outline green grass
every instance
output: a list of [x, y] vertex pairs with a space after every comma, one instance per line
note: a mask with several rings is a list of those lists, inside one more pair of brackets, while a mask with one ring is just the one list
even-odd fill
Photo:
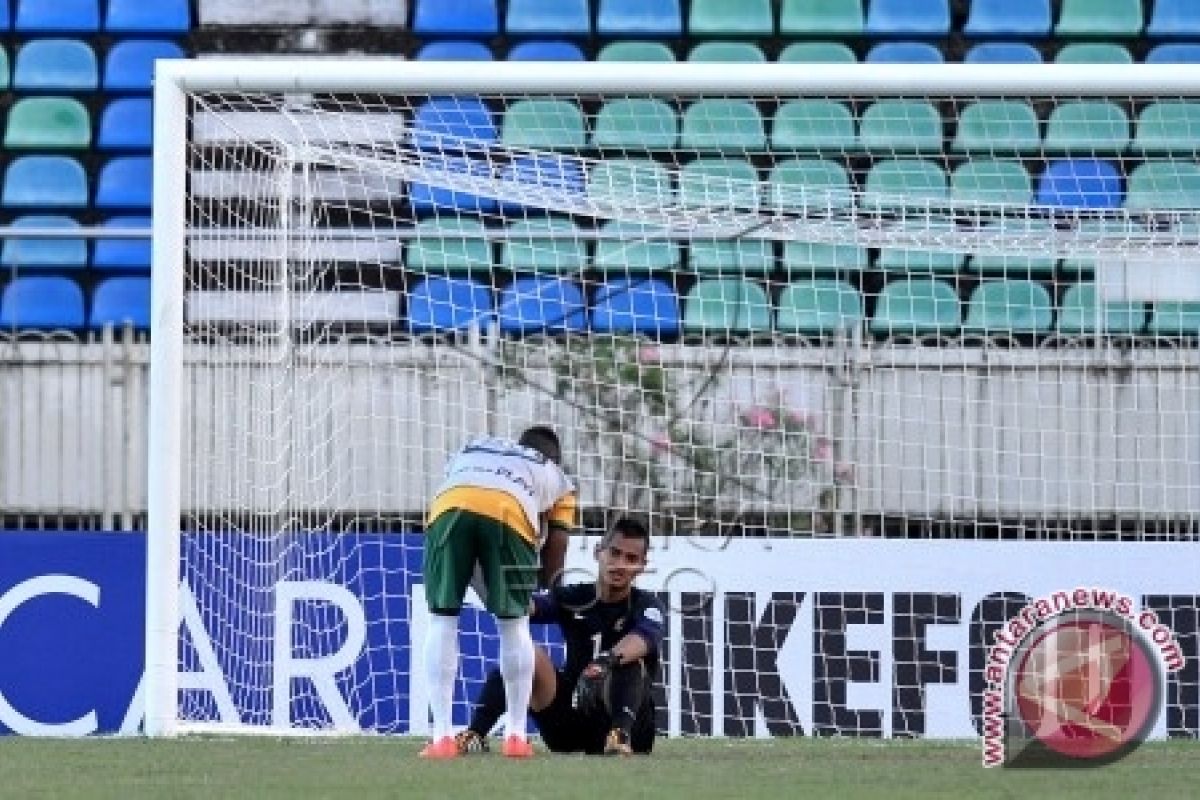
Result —
[[419, 742], [405, 738], [332, 738], [310, 739], [213, 738], [172, 740], [116, 739], [39, 740], [12, 737], [0, 742], [0, 796], [19, 798], [264, 798], [435, 798], [449, 800], [623, 798], [748, 800], [752, 798], [971, 798], [1191, 796], [1196, 784], [1197, 741], [1148, 744], [1119, 764], [1093, 770], [982, 770], [978, 746], [967, 743], [841, 740], [663, 740], [653, 756], [620, 760], [543, 754], [529, 762], [510, 762], [493, 753], [446, 763], [426, 763], [415, 757]]

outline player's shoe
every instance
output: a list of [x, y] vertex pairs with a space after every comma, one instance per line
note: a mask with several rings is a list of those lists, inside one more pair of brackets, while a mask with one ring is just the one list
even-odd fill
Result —
[[448, 736], [444, 736], [429, 743], [420, 751], [419, 756], [420, 758], [432, 760], [445, 760], [457, 758], [460, 754], [454, 737]]
[[527, 759], [533, 757], [535, 752], [532, 743], [526, 738], [514, 734], [506, 737], [503, 743], [502, 750], [502, 754], [508, 758]]
[[466, 729], [455, 735], [454, 740], [457, 750], [460, 755], [467, 755], [479, 753], [487, 753], [490, 749], [487, 739], [471, 729]]
[[607, 736], [604, 751], [604, 755], [609, 756], [628, 756], [632, 755], [632, 749], [630, 744], [629, 737], [625, 732], [618, 728], [613, 728]]

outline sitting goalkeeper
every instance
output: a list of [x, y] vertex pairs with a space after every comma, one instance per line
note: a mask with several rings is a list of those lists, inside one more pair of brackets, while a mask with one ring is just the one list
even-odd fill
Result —
[[[657, 674], [664, 619], [662, 608], [655, 596], [632, 585], [635, 579], [645, 569], [649, 539], [646, 527], [631, 518], [618, 519], [594, 550], [599, 569], [596, 582], [565, 585], [533, 596], [533, 622], [558, 622], [567, 647], [563, 669], [556, 671], [546, 651], [537, 647], [530, 709], [547, 748], [553, 752], [622, 755], [651, 752], [655, 734], [655, 707], [649, 690]], [[504, 686], [499, 670], [492, 670], [482, 688], [469, 727], [455, 737], [460, 753], [487, 751], [487, 736], [505, 710]]]

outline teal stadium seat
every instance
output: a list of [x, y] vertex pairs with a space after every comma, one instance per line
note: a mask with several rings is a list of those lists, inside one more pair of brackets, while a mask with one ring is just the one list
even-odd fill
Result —
[[1164, 209], [1183, 209], [1200, 210], [1200, 165], [1192, 161], [1149, 161], [1141, 164], [1129, 174], [1125, 207], [1134, 211], [1150, 211]]
[[593, 134], [593, 145], [600, 148], [644, 150], [671, 149], [677, 145], [679, 138], [679, 120], [674, 110], [665, 101], [649, 98], [629, 98], [610, 101], [602, 106], [595, 119]]
[[948, 179], [944, 170], [938, 163], [923, 159], [890, 159], [877, 162], [870, 169], [867, 175], [864, 195], [861, 201], [867, 208], [877, 211], [884, 211], [905, 208], [921, 209], [946, 205], [949, 199]]
[[5, 147], [12, 149], [84, 149], [89, 147], [91, 142], [91, 129], [90, 118], [85, 106], [76, 99], [64, 97], [25, 97], [14, 103], [10, 110], [4, 140]]
[[[990, 276], [1004, 277], [1011, 279], [1052, 278], [1058, 261], [1054, 255], [1025, 255], [1014, 253], [1002, 248], [975, 254], [971, 257], [969, 266], [971, 270]], [[1046, 220], [1032, 219], [1024, 222], [1011, 220], [1004, 223], [1004, 232], [1009, 235], [1018, 236], [1029, 243], [1038, 243], [1049, 240], [1054, 234], [1052, 224]]]
[[[962, 271], [966, 257], [963, 251], [931, 249], [910, 249], [895, 247], [887, 247], [881, 249], [875, 264], [875, 269], [886, 272], [906, 274], [915, 277], [924, 277], [940, 274], [953, 275]], [[929, 228], [931, 233], [940, 227], [950, 231], [951, 225], [930, 223]]]
[[518, 101], [509, 106], [504, 115], [501, 130], [501, 142], [510, 147], [534, 149], [577, 149], [585, 147], [587, 139], [583, 115], [578, 105], [569, 101], [553, 99], [532, 99]]
[[964, 329], [969, 332], [990, 335], [1027, 334], [1047, 333], [1052, 329], [1053, 313], [1052, 303], [1049, 293], [1042, 284], [1029, 280], [998, 280], [984, 282], [978, 286], [969, 298]]
[[961, 313], [958, 295], [951, 285], [940, 280], [924, 279], [906, 279], [888, 283], [877, 298], [875, 311], [870, 323], [872, 333], [886, 335], [916, 336], [934, 334], [949, 334], [957, 332], [961, 323]]
[[761, 48], [754, 44], [743, 42], [727, 42], [711, 41], [698, 44], [692, 48], [688, 55], [688, 62], [705, 63], [765, 63], [767, 59]]
[[[524, 273], [574, 274], [583, 272], [588, 264], [586, 246], [575, 223], [568, 219], [558, 218], [542, 218], [519, 221], [512, 224], [506, 229], [506, 237], [501, 248], [501, 266], [510, 271]], [[559, 234], [553, 238], [544, 234]]]
[[789, 159], [778, 163], [771, 171], [768, 181], [770, 195], [767, 202], [771, 210], [778, 212], [796, 211], [807, 212], [837, 211], [850, 208], [854, 202], [848, 172], [840, 161], [824, 159]]
[[1133, 63], [1132, 53], [1125, 47], [1119, 44], [1106, 42], [1079, 42], [1066, 45], [1055, 55], [1055, 63], [1098, 64], [1122, 64]]
[[1053, 110], [1048, 118], [1043, 148], [1045, 152], [1055, 154], [1116, 154], [1124, 152], [1130, 144], [1130, 124], [1126, 112], [1115, 103], [1105, 100], [1083, 100], [1062, 103]]
[[779, 22], [780, 33], [785, 36], [810, 36], [819, 35], [843, 37], [861, 36], [864, 29], [863, 0], [783, 0]]
[[433, 217], [419, 222], [414, 227], [415, 236], [408, 241], [405, 253], [405, 261], [410, 270], [423, 275], [452, 275], [456, 273], [487, 272], [493, 267], [492, 246], [486, 236], [487, 232], [483, 222], [477, 218], [455, 217]]
[[1153, 305], [1148, 331], [1153, 334], [1161, 336], [1200, 336], [1200, 303], [1194, 302], [1158, 302]]
[[1021, 205], [1029, 204], [1032, 197], [1032, 180], [1024, 166], [1019, 161], [1000, 159], [980, 158], [963, 162], [951, 173], [950, 186], [951, 200], [957, 204], [987, 203]]
[[1148, 105], [1139, 113], [1132, 148], [1134, 152], [1147, 155], [1195, 154], [1196, 144], [1200, 139], [1200, 102], [1179, 100], [1154, 102]]
[[665, 166], [648, 159], [612, 159], [596, 162], [588, 173], [588, 194], [594, 201], [625, 207], [632, 205], [642, 207], [659, 208], [672, 204], [674, 200], [670, 174]]
[[845, 104], [831, 100], [815, 99], [789, 101], [780, 106], [773, 121], [771, 135], [771, 145], [774, 150], [786, 152], [830, 152], [835, 153], [852, 152], [858, 149], [858, 139], [852, 114]]
[[682, 34], [681, 0], [600, 0], [597, 16], [597, 33], [603, 37], [618, 36], [677, 37]]
[[782, 333], [793, 333], [807, 335], [823, 335], [841, 331], [847, 331], [861, 324], [864, 317], [863, 303], [860, 293], [846, 282], [837, 280], [812, 280], [792, 283], [784, 287], [779, 300], [776, 321], [776, 330]]
[[619, 275], [657, 271], [674, 274], [682, 265], [682, 249], [678, 241], [665, 237], [660, 229], [649, 226], [610, 220], [602, 226], [600, 231], [604, 236], [597, 241], [593, 265], [597, 269], [609, 274]]
[[940, 153], [943, 145], [943, 125], [941, 116], [932, 103], [925, 101], [901, 100], [882, 100], [874, 103], [865, 110], [860, 121], [859, 144], [865, 150], [882, 154], [903, 153]]
[[1095, 287], [1093, 283], [1078, 283], [1069, 287], [1062, 298], [1057, 329], [1064, 334], [1096, 334], [1098, 317], [1100, 325], [1099, 331], [1109, 334], [1136, 334], [1141, 332], [1146, 324], [1146, 310], [1144, 304], [1137, 302], [1119, 302], [1105, 303], [1097, 314]]
[[955, 153], [986, 154], [1034, 154], [1039, 151], [1041, 143], [1038, 119], [1031, 105], [1025, 101], [1007, 100], [982, 100], [967, 106], [960, 114], [951, 147]]
[[853, 50], [842, 42], [795, 42], [786, 46], [779, 54], [778, 62], [783, 63], [856, 63], [858, 59]]
[[679, 175], [678, 199], [681, 205], [691, 208], [699, 208], [746, 211], [753, 212], [759, 210], [760, 204], [758, 172], [754, 166], [745, 160], [736, 159], [699, 158], [685, 165]]
[[1056, 36], [1067, 38], [1072, 37], [1093, 36], [1101, 38], [1135, 37], [1142, 33], [1143, 25], [1143, 12], [1141, 0], [1061, 0], [1059, 19], [1055, 31]]
[[603, 62], [672, 62], [676, 60], [676, 56], [669, 46], [661, 42], [625, 41], [617, 41], [605, 45], [598, 54], [597, 60]]
[[775, 28], [771, 0], [691, 0], [688, 24], [689, 32], [692, 36], [700, 35], [742, 37], [773, 35]]
[[680, 143], [683, 148], [697, 150], [758, 151], [766, 149], [766, 135], [764, 121], [757, 107], [752, 102], [740, 100], [710, 99], [693, 102], [683, 114]]
[[772, 308], [766, 290], [757, 282], [732, 278], [712, 278], [699, 280], [687, 293], [684, 300], [683, 328], [685, 332], [713, 335], [760, 334], [771, 332], [772, 327]]
[[784, 243], [782, 267], [789, 276], [798, 277], [809, 275], [845, 275], [866, 270], [868, 263], [868, 253], [866, 248], [857, 245], [835, 244], [789, 240]]

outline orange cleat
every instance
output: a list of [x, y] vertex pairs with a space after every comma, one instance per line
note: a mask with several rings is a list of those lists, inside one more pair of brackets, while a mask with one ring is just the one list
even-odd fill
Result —
[[527, 759], [533, 757], [535, 752], [532, 744], [526, 739], [520, 736], [513, 734], [506, 737], [503, 743], [502, 750], [502, 754], [508, 758]]
[[446, 736], [430, 742], [419, 753], [420, 758], [432, 760], [444, 760], [456, 758], [460, 755], [458, 747], [454, 738], [450, 736]]

